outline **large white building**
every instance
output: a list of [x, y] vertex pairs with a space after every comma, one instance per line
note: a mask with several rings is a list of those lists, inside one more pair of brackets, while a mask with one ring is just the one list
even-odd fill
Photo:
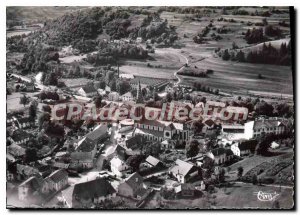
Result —
[[165, 121], [155, 120], [143, 120], [140, 122], [135, 123], [135, 126], [134, 135], [140, 135], [144, 136], [147, 140], [152, 141], [162, 141], [166, 139], [186, 140], [184, 141], [190, 140], [191, 132], [189, 128], [187, 124], [182, 123], [177, 123]]
[[244, 137], [247, 139], [255, 138], [261, 136], [263, 133], [268, 134], [272, 133], [277, 134], [281, 134], [285, 132], [286, 131], [286, 127], [281, 121], [272, 119], [264, 119], [260, 120], [252, 121], [245, 123], [244, 128]]

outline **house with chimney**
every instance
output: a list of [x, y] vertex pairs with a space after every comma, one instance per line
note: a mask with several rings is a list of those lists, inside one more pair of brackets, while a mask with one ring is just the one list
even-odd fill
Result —
[[177, 181], [181, 183], [185, 183], [187, 182], [194, 177], [198, 176], [198, 173], [199, 169], [195, 165], [179, 159], [178, 158], [175, 162], [175, 165], [170, 169], [169, 174], [170, 174], [177, 179]]

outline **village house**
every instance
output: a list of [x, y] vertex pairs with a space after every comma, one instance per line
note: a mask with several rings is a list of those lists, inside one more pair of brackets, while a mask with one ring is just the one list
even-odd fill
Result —
[[91, 132], [86, 135], [86, 138], [97, 144], [101, 143], [102, 142], [108, 138], [109, 138], [108, 130], [108, 126], [105, 124], [101, 124], [99, 125]]
[[181, 195], [183, 197], [193, 197], [195, 194], [195, 186], [191, 184], [187, 183], [183, 183], [185, 184], [180, 184], [180, 185], [174, 188], [175, 192], [177, 195]]
[[44, 193], [55, 192], [56, 192], [62, 189], [68, 185], [68, 174], [65, 170], [61, 169], [60, 169], [53, 172], [48, 176], [44, 179], [45, 181], [46, 186], [43, 186], [42, 192]]
[[21, 164], [17, 164], [16, 168], [17, 168], [16, 173], [16, 175], [17, 173], [16, 178], [21, 181], [25, 180], [33, 176], [37, 175], [41, 176], [41, 174], [38, 169], [30, 166]]
[[7, 154], [9, 154], [13, 156], [14, 158], [18, 159], [22, 159], [25, 155], [25, 150], [26, 152], [25, 148], [21, 147], [21, 146], [14, 143], [13, 143], [7, 147]]
[[79, 141], [74, 143], [70, 143], [72, 147], [71, 148], [70, 156], [72, 161], [71, 163], [71, 167], [75, 168], [79, 168], [88, 169], [93, 168], [94, 164], [94, 160], [97, 150], [97, 145], [101, 143], [103, 141], [108, 137], [108, 130], [107, 125], [103, 124], [101, 124], [96, 127], [93, 131], [89, 133]]
[[161, 148], [162, 150], [165, 149], [175, 149], [175, 142], [174, 140], [166, 139], [161, 142], [160, 143]]
[[34, 121], [31, 120], [29, 116], [25, 116], [27, 117], [17, 117], [15, 122], [16, 126], [20, 129], [24, 129], [29, 128], [34, 125]]
[[178, 158], [175, 162], [175, 166], [173, 166], [169, 172], [172, 176], [176, 178], [178, 182], [182, 183], [186, 183], [188, 181], [192, 178], [198, 175], [198, 168], [192, 164], [181, 160], [179, 159]]
[[110, 183], [104, 178], [98, 178], [93, 180], [73, 185], [66, 189], [62, 191], [62, 197], [65, 207], [70, 208], [90, 208], [105, 201], [105, 200], [114, 198], [116, 195], [116, 191]]
[[152, 141], [161, 141], [161, 142], [166, 139], [188, 140], [189, 140], [191, 133], [189, 127], [184, 123], [178, 123], [165, 121], [155, 120], [145, 120], [147, 119], [140, 121], [135, 123], [135, 129], [133, 133], [133, 136], [137, 135], [141, 135], [145, 137], [147, 140]]
[[94, 162], [94, 158], [96, 154], [97, 150], [97, 145], [92, 141], [86, 137], [85, 137], [79, 141], [80, 142], [74, 144], [74, 151], [72, 151], [70, 155], [72, 162], [71, 160], [71, 165], [72, 167], [78, 169], [76, 168], [85, 169], [89, 169], [93, 168]]
[[134, 97], [131, 92], [128, 92], [120, 96], [121, 100], [124, 101], [133, 101], [134, 99]]
[[104, 91], [105, 89], [106, 93], [110, 93], [111, 91], [111, 87], [107, 85], [106, 84]]
[[210, 151], [208, 156], [213, 159], [215, 164], [219, 165], [225, 163], [226, 161], [226, 150], [223, 148], [217, 148]]
[[207, 119], [207, 120], [203, 122], [203, 126], [204, 125], [202, 129], [202, 133], [206, 134], [207, 135], [211, 135], [215, 133], [216, 133], [216, 127], [217, 127], [215, 123], [212, 119]]
[[93, 85], [87, 85], [82, 87], [78, 90], [78, 94], [81, 96], [86, 97], [93, 97], [98, 95], [98, 93], [96, 89], [95, 89]]
[[140, 43], [144, 42], [143, 41], [142, 37], [137, 37], [136, 39], [136, 43], [140, 44]]
[[117, 92], [110, 92], [108, 95], [108, 100], [111, 101], [119, 101], [119, 93]]
[[26, 201], [26, 200], [30, 201], [34, 199], [32, 198], [39, 198], [42, 186], [43, 186], [43, 180], [41, 177], [33, 176], [21, 183], [18, 187], [18, 199], [22, 201]]
[[30, 140], [31, 135], [27, 132], [21, 129], [20, 129], [13, 131], [12, 135], [7, 138], [13, 143], [18, 145], [23, 144], [25, 144], [29, 142]]
[[254, 152], [255, 148], [257, 144], [257, 141], [255, 140], [246, 140], [248, 141], [238, 142], [237, 142], [232, 145], [231, 146], [231, 150], [233, 151], [234, 155], [241, 157], [242, 156], [248, 155]]
[[148, 193], [143, 182], [143, 178], [137, 173], [133, 173], [123, 182], [120, 183], [118, 187], [118, 194], [122, 196], [140, 199], [142, 199], [146, 197]]
[[246, 139], [250, 139], [258, 137], [262, 135], [263, 133], [268, 134], [273, 133], [277, 135], [277, 134], [281, 134], [285, 132], [286, 131], [286, 127], [284, 123], [278, 120], [274, 119], [259, 119], [261, 120], [250, 121], [246, 123], [245, 122], [244, 128], [245, 126], [245, 137]]
[[132, 74], [121, 74], [120, 73], [119, 78], [123, 80], [129, 81], [133, 79], [134, 79], [134, 75]]
[[114, 157], [110, 162], [111, 168], [111, 172], [118, 177], [121, 177], [125, 175], [125, 173], [127, 173], [131, 168], [125, 163], [126, 162], [117, 157]]
[[231, 161], [234, 157], [235, 156], [232, 150], [230, 149], [232, 148], [227, 148], [225, 149], [226, 157], [226, 162], [229, 161]]
[[126, 149], [120, 145], [118, 144], [115, 146], [110, 146], [107, 150], [105, 156], [106, 156], [106, 160], [110, 161], [112, 159], [117, 156], [118, 157], [122, 160], [124, 160], [124, 161], [128, 158], [127, 149]]
[[163, 167], [163, 163], [158, 159], [150, 155], [146, 158], [146, 159], [144, 163], [142, 163], [150, 168], [154, 168], [158, 169]]

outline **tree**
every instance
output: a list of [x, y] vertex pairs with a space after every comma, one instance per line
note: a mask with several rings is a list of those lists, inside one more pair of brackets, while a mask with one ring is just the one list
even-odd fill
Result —
[[243, 51], [241, 49], [236, 55], [236, 60], [239, 62], [245, 62], [245, 55]]
[[257, 175], [255, 173], [252, 177], [252, 181], [253, 185], [256, 185], [258, 182]]
[[203, 174], [203, 178], [208, 179], [210, 179], [212, 174], [214, 173], [214, 161], [213, 159], [209, 157], [205, 157], [203, 160], [203, 166], [202, 164]]
[[45, 112], [41, 114], [38, 119], [39, 130], [41, 130], [45, 122], [49, 122], [51, 117], [49, 113], [47, 112]]
[[218, 179], [220, 183], [224, 182], [225, 180], [225, 170], [222, 168], [221, 168], [218, 175]]
[[51, 113], [51, 107], [48, 105], [43, 105], [42, 110], [45, 112]]
[[58, 82], [58, 78], [55, 72], [51, 72], [50, 74], [46, 76], [45, 83], [45, 85], [50, 85], [57, 86]]
[[23, 105], [25, 107], [29, 102], [29, 97], [26, 96], [26, 94], [23, 94], [22, 98], [21, 96], [20, 99], [19, 103]]
[[41, 79], [40, 80], [42, 84], [44, 84], [46, 77], [46, 73], [44, 72], [42, 72]]
[[131, 87], [128, 81], [120, 81], [117, 86], [117, 90], [120, 94], [121, 95], [122, 95], [127, 92], [130, 91]]
[[239, 166], [241, 167], [238, 167], [237, 177], [240, 178], [242, 177], [244, 169], [242, 168], [244, 167]]
[[232, 49], [238, 49], [239, 48], [235, 42], [233, 42], [232, 45]]
[[265, 135], [263, 132], [263, 134], [259, 141], [257, 145], [256, 144], [255, 153], [258, 155], [267, 155], [272, 142], [275, 140], [275, 136], [273, 134]]
[[258, 115], [262, 115], [273, 116], [273, 113], [274, 107], [270, 104], [264, 101], [262, 101], [258, 103], [255, 106], [255, 111]]
[[225, 49], [222, 55], [222, 59], [227, 61], [228, 60], [229, 60], [231, 56], [230, 55], [228, 51], [228, 49]]
[[99, 88], [101, 89], [105, 89], [106, 85], [105, 81], [103, 80], [101, 80], [99, 84], [100, 85]]
[[29, 116], [31, 121], [34, 121], [36, 119], [37, 113], [37, 108], [38, 104], [36, 100], [33, 100], [30, 105], [29, 108]]
[[113, 80], [110, 84], [111, 91], [116, 91], [117, 89], [116, 81]]
[[130, 156], [126, 161], [126, 164], [131, 167], [134, 172], [137, 172], [135, 171], [139, 170], [139, 166], [143, 159], [143, 156], [139, 155], [134, 155]]
[[158, 156], [161, 150], [160, 151], [160, 146], [159, 142], [154, 142], [156, 143], [148, 143], [144, 145], [142, 149], [142, 153], [146, 156], [147, 156], [151, 155], [155, 157]]
[[101, 95], [97, 95], [99, 96], [95, 97], [94, 101], [96, 108], [100, 108], [101, 106], [102, 100], [102, 96]]
[[189, 142], [186, 146], [186, 156], [189, 158], [196, 157], [194, 156], [198, 155], [199, 151], [199, 144], [197, 140], [193, 140]]
[[280, 209], [280, 205], [278, 200], [275, 200], [273, 203], [272, 207], [274, 208], [272, 209]]
[[263, 25], [266, 26], [268, 25], [267, 19], [265, 18], [263, 18], [262, 21]]
[[27, 148], [25, 152], [25, 161], [28, 162], [36, 161], [37, 159], [37, 152], [35, 148]]

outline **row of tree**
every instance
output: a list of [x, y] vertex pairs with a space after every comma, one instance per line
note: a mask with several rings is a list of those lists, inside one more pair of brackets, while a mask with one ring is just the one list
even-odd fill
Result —
[[265, 64], [267, 64], [285, 65], [286, 66], [291, 65], [291, 46], [290, 41], [287, 46], [286, 43], [282, 43], [279, 49], [277, 49], [271, 45], [271, 42], [267, 45], [264, 43], [261, 49], [259, 49], [255, 51], [251, 51], [246, 54], [243, 50], [235, 51], [228, 51], [230, 50], [226, 49], [223, 51], [219, 52], [219, 56], [224, 60], [229, 61], [227, 60], [242, 62]]

